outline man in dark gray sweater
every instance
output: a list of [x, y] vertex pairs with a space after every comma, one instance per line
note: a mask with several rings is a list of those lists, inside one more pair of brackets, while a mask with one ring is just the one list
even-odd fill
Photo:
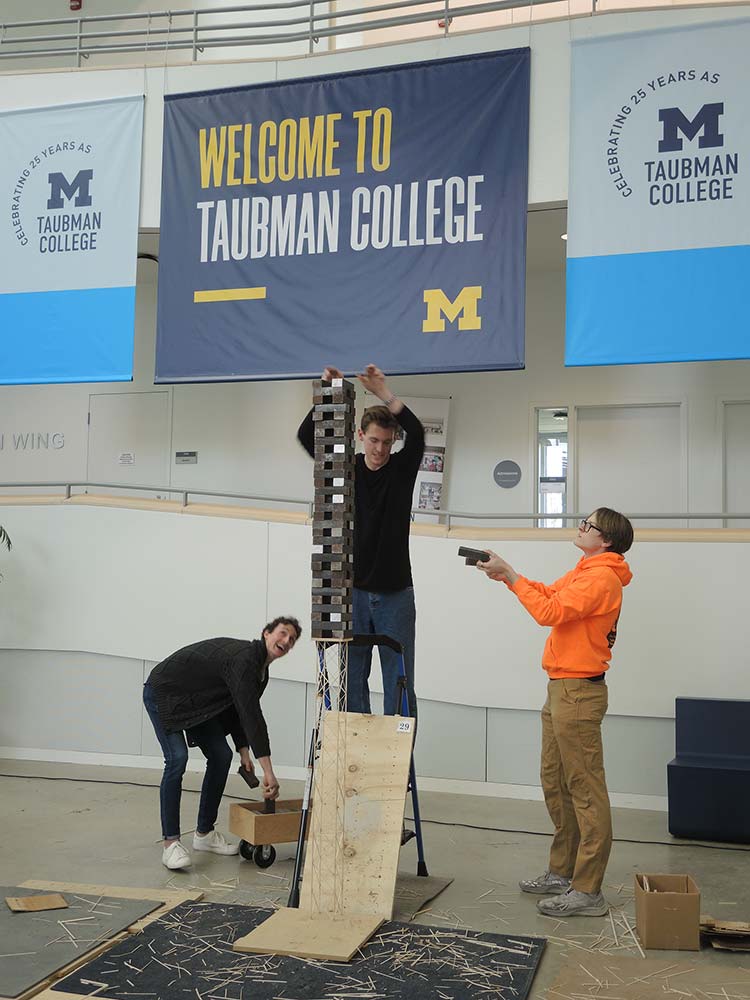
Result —
[[206, 771], [202, 785], [197, 824], [192, 844], [195, 850], [227, 855], [238, 854], [238, 844], [230, 845], [214, 827], [232, 758], [226, 735], [231, 734], [243, 767], [250, 773], [254, 772], [250, 747], [263, 771], [263, 795], [270, 800], [278, 797], [280, 787], [273, 771], [267, 726], [260, 705], [260, 699], [268, 683], [270, 663], [288, 653], [301, 635], [300, 623], [293, 617], [280, 617], [267, 624], [260, 639], [251, 641], [228, 638], [216, 638], [199, 641], [177, 651], [154, 667], [144, 687], [144, 703], [164, 755], [165, 767], [160, 787], [161, 820], [164, 843], [162, 862], [168, 869], [182, 869], [190, 866], [190, 855], [180, 841], [180, 803], [183, 775], [188, 761], [188, 746], [199, 746], [206, 759]]

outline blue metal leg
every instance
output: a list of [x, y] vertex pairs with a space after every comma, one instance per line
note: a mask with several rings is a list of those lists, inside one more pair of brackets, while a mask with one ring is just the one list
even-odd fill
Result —
[[[428, 873], [425, 859], [416, 779], [413, 752], [410, 763], [409, 781], [411, 790], [418, 858], [417, 875], [427, 877]], [[400, 663], [400, 675], [399, 680], [401, 687], [401, 714], [405, 717], [409, 716], [408, 694], [406, 684], [406, 675], [404, 659], [402, 653]]]
[[416, 837], [418, 858], [417, 875], [426, 877], [429, 873], [426, 865], [422, 833], [421, 822], [413, 756], [412, 756], [410, 768], [410, 779], [412, 795], [412, 800]]

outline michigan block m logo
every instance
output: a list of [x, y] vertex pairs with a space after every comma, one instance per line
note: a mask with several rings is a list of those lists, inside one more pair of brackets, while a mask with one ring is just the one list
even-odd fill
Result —
[[79, 170], [73, 181], [69, 182], [62, 172], [49, 173], [48, 178], [50, 185], [50, 197], [47, 202], [47, 209], [58, 209], [64, 207], [63, 195], [70, 201], [75, 195], [75, 207], [91, 206], [92, 202], [90, 191], [90, 184], [94, 174], [92, 169]]
[[482, 286], [464, 286], [452, 302], [441, 289], [432, 289], [424, 290], [423, 296], [427, 307], [426, 317], [422, 325], [422, 332], [426, 333], [441, 332], [445, 331], [445, 319], [452, 323], [458, 319], [458, 330], [481, 330], [481, 318], [478, 313], [478, 303], [482, 296]]
[[719, 131], [719, 119], [724, 111], [724, 103], [704, 104], [692, 120], [687, 118], [679, 107], [667, 108], [659, 110], [659, 120], [663, 126], [662, 137], [658, 145], [658, 152], [675, 152], [683, 150], [683, 140], [677, 133], [681, 132], [690, 142], [702, 131], [698, 144], [700, 149], [723, 146], [725, 137]]

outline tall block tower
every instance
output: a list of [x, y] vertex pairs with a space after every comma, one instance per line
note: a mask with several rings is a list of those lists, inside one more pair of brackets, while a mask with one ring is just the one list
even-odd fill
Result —
[[313, 383], [313, 415], [315, 439], [312, 580], [312, 636], [314, 640], [337, 642], [348, 641], [352, 636], [353, 547], [354, 519], [354, 420], [355, 392], [353, 384], [342, 378], [329, 381], [317, 380]]

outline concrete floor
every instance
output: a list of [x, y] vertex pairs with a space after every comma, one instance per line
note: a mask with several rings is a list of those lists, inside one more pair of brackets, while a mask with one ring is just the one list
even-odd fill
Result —
[[[3, 804], [4, 838], [0, 858], [0, 884], [17, 885], [28, 879], [149, 887], [160, 886], [200, 888], [208, 900], [285, 905], [294, 847], [279, 846], [277, 863], [265, 873], [236, 857], [195, 854], [193, 867], [184, 873], [169, 873], [160, 863], [157, 784], [161, 775], [156, 771], [7, 760], [0, 760], [0, 792]], [[561, 922], [537, 914], [534, 898], [517, 892], [517, 879], [544, 871], [549, 845], [549, 824], [543, 803], [432, 792], [419, 797], [425, 821], [424, 829], [429, 873], [455, 879], [416, 919], [427, 924], [547, 937], [548, 944], [531, 996], [541, 997], [565, 965], [579, 962], [603, 931], [611, 937], [608, 918], [576, 918]], [[615, 843], [603, 889], [617, 918], [621, 912], [634, 927], [633, 872], [690, 873], [702, 890], [701, 911], [723, 919], [750, 921], [750, 850], [675, 841], [668, 836], [665, 813], [615, 810]], [[737, 968], [750, 971], [750, 956], [705, 948], [700, 952], [649, 952], [648, 957], [712, 967], [729, 981]], [[183, 816], [185, 832], [194, 824], [201, 774], [186, 774]], [[229, 797], [246, 798], [246, 787], [237, 775], [231, 775], [218, 826], [226, 832]], [[613, 955], [640, 958], [635, 942], [621, 928]], [[414, 842], [403, 848], [401, 868], [413, 873], [417, 864]], [[300, 782], [283, 781], [282, 796], [290, 798], [301, 794]], [[474, 830], [457, 824], [492, 828]]]

